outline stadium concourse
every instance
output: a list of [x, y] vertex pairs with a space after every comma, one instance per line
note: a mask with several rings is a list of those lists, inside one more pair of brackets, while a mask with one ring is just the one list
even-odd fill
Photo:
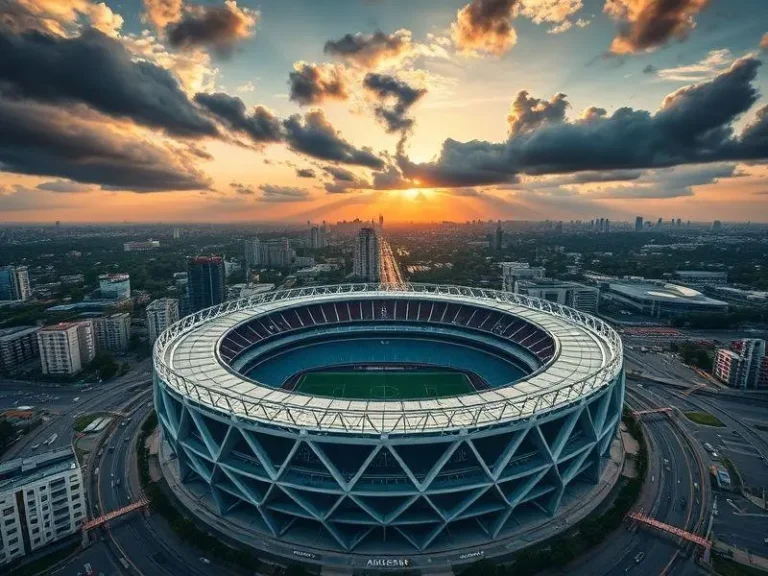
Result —
[[162, 334], [155, 346], [155, 401], [163, 436], [169, 482], [184, 502], [194, 493], [194, 514], [239, 527], [259, 551], [320, 564], [363, 564], [373, 556], [386, 562], [378, 567], [428, 566], [437, 557], [452, 556], [452, 562], [470, 561], [472, 549], [490, 555], [508, 552], [510, 539], [526, 530], [540, 528], [565, 510], [589, 509], [581, 500], [610, 483], [602, 482], [625, 395], [621, 341], [612, 329], [597, 319], [548, 302], [490, 290], [428, 285], [345, 285], [280, 291], [226, 304], [187, 317]]

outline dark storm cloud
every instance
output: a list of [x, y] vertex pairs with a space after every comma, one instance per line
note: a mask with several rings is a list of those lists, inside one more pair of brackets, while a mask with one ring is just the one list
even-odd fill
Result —
[[221, 93], [208, 94], [204, 93], [199, 93], [194, 96], [195, 101], [229, 129], [246, 134], [254, 143], [277, 142], [283, 139], [280, 121], [272, 112], [261, 106], [255, 106], [249, 114], [245, 105], [240, 98]]
[[51, 176], [100, 185], [107, 188], [140, 191], [187, 190], [204, 189], [210, 186], [210, 180], [195, 168], [188, 155], [151, 144], [142, 138], [112, 129], [107, 120], [86, 109], [62, 109], [30, 102], [10, 101], [0, 96], [0, 167], [2, 171], [42, 176]]
[[0, 28], [0, 87], [4, 87], [6, 94], [54, 104], [83, 103], [105, 114], [130, 119], [139, 124], [163, 130], [175, 136], [190, 137], [217, 136], [216, 126], [192, 104], [169, 71], [149, 62], [135, 62], [120, 43], [93, 29], [86, 30], [80, 37], [68, 38], [48, 35], [33, 31], [16, 36]]
[[376, 169], [384, 168], [385, 162], [368, 148], [358, 148], [342, 138], [320, 110], [315, 110], [307, 113], [303, 118], [299, 114], [291, 116], [283, 122], [288, 145], [294, 151], [324, 160], [336, 161], [341, 163], [364, 166]]
[[294, 70], [289, 75], [289, 99], [303, 105], [319, 104], [327, 100], [344, 100], [348, 98], [346, 83], [343, 72], [343, 68], [330, 64], [314, 64], [299, 62], [294, 65]]
[[392, 76], [378, 73], [368, 73], [364, 79], [364, 87], [375, 95], [380, 102], [375, 108], [375, 114], [384, 125], [388, 133], [409, 131], [415, 121], [407, 116], [409, 109], [421, 98], [427, 93], [426, 89], [416, 89]]
[[326, 166], [322, 169], [328, 174], [338, 181], [345, 181], [350, 182], [355, 180], [356, 178], [355, 174], [349, 170], [340, 167], [332, 166]]
[[546, 123], [561, 122], [565, 119], [566, 112], [569, 107], [565, 94], [559, 93], [552, 97], [549, 101], [530, 97], [527, 91], [523, 90], [519, 92], [512, 105], [512, 109], [507, 118], [511, 135], [533, 130]]
[[620, 31], [611, 43], [610, 52], [617, 54], [626, 54], [654, 48], [665, 44], [674, 38], [681, 40], [685, 38], [695, 25], [695, 16], [708, 5], [709, 0], [607, 0], [603, 11], [620, 23]]
[[310, 168], [297, 168], [296, 171], [296, 175], [301, 178], [315, 178], [316, 174], [314, 170]]
[[401, 154], [397, 160], [406, 179], [419, 181], [421, 186], [468, 186], [510, 182], [518, 173], [540, 174], [666, 167], [683, 164], [707, 163], [726, 160], [768, 160], [768, 112], [761, 110], [755, 121], [748, 125], [738, 137], [734, 135], [732, 123], [751, 108], [759, 96], [753, 84], [760, 62], [752, 58], [744, 58], [735, 62], [730, 69], [707, 81], [681, 89], [667, 96], [656, 114], [629, 108], [620, 108], [610, 116], [594, 115], [588, 120], [544, 124], [533, 130], [513, 135], [504, 143], [476, 141], [462, 143], [451, 139], [445, 141], [438, 159], [431, 163], [415, 164]]
[[219, 55], [225, 57], [229, 56], [238, 42], [250, 36], [258, 19], [258, 14], [250, 10], [238, 8], [236, 2], [229, 1], [221, 5], [188, 7], [179, 21], [169, 24], [166, 30], [169, 43], [174, 47], [185, 49], [199, 47], [211, 47]]
[[396, 58], [410, 51], [412, 47], [410, 33], [402, 30], [389, 34], [383, 32], [379, 30], [372, 34], [365, 34], [359, 33], [346, 35], [337, 40], [327, 41], [324, 47], [325, 53], [342, 59], [356, 65], [370, 68], [374, 67], [384, 60]]

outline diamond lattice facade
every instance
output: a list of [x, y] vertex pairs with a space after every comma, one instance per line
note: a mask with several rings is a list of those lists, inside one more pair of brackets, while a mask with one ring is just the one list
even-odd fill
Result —
[[[599, 479], [620, 418], [624, 389], [620, 339], [599, 320], [569, 309], [517, 295], [456, 287], [411, 286], [395, 291], [380, 286], [362, 285], [294, 290], [227, 304], [186, 318], [162, 335], [155, 346], [155, 403], [164, 438], [176, 455], [182, 481], [205, 489], [218, 514], [260, 535], [254, 546], [267, 549], [270, 540], [310, 551], [314, 560], [332, 552], [402, 558], [480, 546], [501, 541], [527, 524], [556, 515], [563, 502], [578, 498]], [[379, 368], [394, 361], [413, 366], [416, 340], [430, 341], [427, 366], [464, 366], [473, 390], [463, 394], [412, 398], [402, 389], [402, 399], [342, 398], [338, 394], [310, 395], [285, 383], [279, 359], [290, 359], [293, 373], [318, 370], [318, 356], [329, 366], [373, 361]], [[324, 345], [352, 332], [363, 358], [312, 353], [313, 346]], [[494, 360], [451, 352], [461, 338], [465, 348], [494, 356]], [[505, 361], [518, 370], [515, 382], [505, 382]], [[256, 381], [253, 375], [277, 375], [281, 383]], [[386, 358], [372, 358], [368, 350], [386, 350]], [[290, 356], [304, 345], [307, 353]]]

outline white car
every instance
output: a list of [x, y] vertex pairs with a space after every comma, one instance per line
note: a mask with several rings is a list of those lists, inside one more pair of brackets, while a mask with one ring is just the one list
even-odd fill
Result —
[[200, 557], [200, 561], [207, 565], [210, 565], [211, 563], [212, 562], [208, 559], [204, 557]]

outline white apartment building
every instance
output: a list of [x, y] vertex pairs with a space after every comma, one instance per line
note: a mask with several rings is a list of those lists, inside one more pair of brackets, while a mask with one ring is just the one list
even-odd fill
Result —
[[179, 302], [177, 299], [165, 298], [152, 301], [146, 308], [146, 317], [150, 343], [154, 343], [161, 333], [169, 326], [179, 320]]
[[86, 509], [81, 469], [72, 448], [68, 447], [26, 458], [21, 458], [0, 463], [0, 566], [7, 564], [20, 557], [76, 532], [86, 517]]
[[88, 321], [76, 322], [62, 323], [41, 328], [37, 334], [42, 370], [44, 374], [50, 374], [71, 375], [80, 372], [95, 356], [95, 345], [92, 322]]
[[94, 330], [94, 335], [97, 352], [108, 351], [123, 354], [127, 352], [130, 343], [131, 333], [131, 321], [130, 314], [124, 312], [96, 318], [92, 319]]
[[514, 292], [516, 280], [525, 279], [530, 279], [543, 278], [545, 275], [545, 269], [542, 267], [530, 267], [529, 263], [525, 262], [501, 262], [502, 276], [502, 291]]
[[358, 234], [355, 245], [353, 269], [355, 276], [365, 281], [374, 282], [379, 280], [379, 247], [377, 235], [373, 228], [361, 228]]

